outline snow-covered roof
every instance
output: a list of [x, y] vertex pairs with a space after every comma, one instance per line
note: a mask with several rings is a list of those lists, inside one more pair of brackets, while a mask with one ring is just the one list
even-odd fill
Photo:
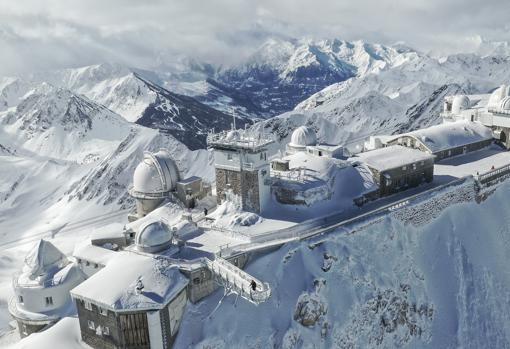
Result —
[[427, 128], [413, 131], [394, 138], [398, 138], [405, 135], [413, 137], [421, 142], [433, 153], [448, 149], [462, 146], [493, 138], [491, 130], [485, 126], [477, 122], [463, 120], [459, 120], [461, 121], [449, 122]]
[[109, 261], [117, 255], [117, 252], [101, 247], [93, 245], [89, 241], [85, 241], [80, 244], [76, 245], [73, 253], [73, 257], [102, 265], [106, 265]]
[[68, 263], [67, 257], [50, 242], [43, 239], [41, 239], [34, 245], [25, 258], [25, 265], [23, 269], [23, 273], [29, 274], [34, 276], [38, 276], [44, 274], [50, 270], [66, 264]]
[[102, 269], [71, 291], [73, 297], [87, 300], [106, 308], [117, 311], [153, 310], [160, 309], [170, 302], [188, 283], [187, 277], [180, 273], [178, 266], [168, 265], [162, 260], [123, 250]]
[[357, 158], [368, 166], [379, 171], [385, 171], [421, 161], [429, 160], [434, 158], [434, 156], [418, 150], [405, 147], [398, 145], [391, 146], [374, 150], [357, 154]]

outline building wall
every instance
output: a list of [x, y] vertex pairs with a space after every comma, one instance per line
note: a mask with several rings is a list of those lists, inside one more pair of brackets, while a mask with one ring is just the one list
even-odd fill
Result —
[[[117, 317], [115, 313], [107, 309], [107, 315], [103, 315], [99, 312], [99, 308], [96, 304], [91, 304], [92, 310], [85, 309], [85, 301], [76, 298], [76, 304], [82, 340], [93, 348], [103, 348], [107, 349], [112, 348], [121, 348], [122, 338], [121, 339], [122, 334], [119, 330], [119, 326]], [[97, 326], [108, 327], [109, 331], [109, 335], [98, 335], [97, 330]], [[88, 321], [94, 321], [94, 329], [90, 329], [89, 326]]]
[[257, 170], [251, 171], [244, 171], [240, 172], [221, 168], [216, 168], [216, 182], [217, 198], [218, 204], [222, 203], [225, 199], [225, 194], [228, 189], [232, 189], [233, 193], [240, 196], [242, 200], [242, 206], [243, 210], [258, 213], [260, 213], [259, 175]]
[[30, 334], [39, 332], [53, 325], [53, 323], [47, 324], [46, 323], [40, 324], [30, 324], [18, 319], [16, 320], [17, 324], [19, 333], [21, 338], [24, 338], [30, 335]]
[[[432, 159], [430, 160], [407, 164], [406, 166], [381, 172], [375, 169], [371, 168], [370, 169], [374, 176], [374, 178], [379, 186], [379, 195], [384, 196], [405, 190], [410, 187], [414, 187], [424, 182], [431, 182], [433, 179], [433, 175], [434, 163]], [[391, 179], [391, 183], [387, 182], [385, 175], [389, 175]]]

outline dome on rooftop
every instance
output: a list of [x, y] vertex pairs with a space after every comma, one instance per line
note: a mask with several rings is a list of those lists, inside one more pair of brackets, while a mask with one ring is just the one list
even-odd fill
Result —
[[25, 266], [23, 271], [29, 274], [34, 278], [42, 275], [53, 269], [57, 269], [68, 263], [67, 257], [58, 249], [51, 242], [41, 239], [34, 245], [25, 258]]
[[500, 109], [503, 111], [510, 111], [510, 96], [505, 96], [500, 102]]
[[304, 126], [300, 126], [294, 130], [291, 136], [291, 140], [289, 146], [296, 148], [303, 148], [307, 146], [316, 145], [317, 139], [315, 131], [311, 128]]
[[141, 227], [139, 231], [136, 235], [135, 240], [136, 248], [141, 251], [151, 253], [158, 252], [167, 248], [171, 245], [172, 238], [172, 234], [167, 225], [160, 221], [151, 222]]
[[500, 87], [493, 91], [489, 99], [488, 104], [488, 108], [500, 108], [500, 107], [501, 100], [510, 95], [509, 90], [509, 86], [505, 85], [501, 85]]
[[161, 150], [156, 153], [152, 153], [146, 152], [143, 159], [134, 171], [133, 180], [132, 196], [137, 197], [145, 197], [149, 196], [162, 197], [166, 196], [169, 191], [173, 190], [180, 179], [178, 168], [167, 150]]
[[452, 107], [452, 113], [457, 114], [466, 109], [470, 107], [470, 101], [468, 97], [464, 95], [458, 95], [453, 98]]

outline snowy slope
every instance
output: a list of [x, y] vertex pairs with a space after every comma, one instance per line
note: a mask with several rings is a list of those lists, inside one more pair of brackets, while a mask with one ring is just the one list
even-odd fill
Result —
[[[42, 230], [41, 223], [50, 225], [61, 216], [67, 220], [77, 220], [76, 213], [81, 212], [91, 215], [130, 207], [132, 203], [126, 194], [134, 169], [142, 157], [144, 150], [157, 150], [162, 147], [168, 148], [184, 175], [199, 174], [210, 179], [210, 154], [204, 150], [193, 152], [170, 135], [130, 123], [106, 108], [64, 89], [42, 84], [20, 102], [18, 106], [0, 114], [0, 139], [5, 150], [0, 156], [0, 220], [2, 227], [1, 234], [6, 242], [8, 236], [29, 234], [30, 229]], [[16, 227], [16, 232], [10, 231], [7, 227]]]
[[510, 230], [507, 223], [510, 218], [510, 205], [506, 199], [510, 190], [508, 183], [480, 206], [474, 202], [452, 206], [433, 222], [420, 228], [414, 228], [389, 219], [348, 236], [342, 230], [317, 244], [305, 243], [289, 245], [250, 264], [247, 270], [254, 276], [270, 283], [273, 293], [269, 301], [256, 307], [242, 300], [235, 301], [235, 296], [228, 297], [215, 309], [222, 296], [221, 290], [205, 301], [188, 308], [176, 344], [176, 348], [244, 348], [267, 347], [300, 348], [316, 347], [359, 348], [505, 348], [510, 346], [510, 298], [507, 291], [510, 281], [506, 268], [509, 257]]

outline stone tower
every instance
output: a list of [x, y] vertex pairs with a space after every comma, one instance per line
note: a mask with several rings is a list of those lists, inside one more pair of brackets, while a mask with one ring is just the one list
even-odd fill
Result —
[[208, 135], [208, 146], [214, 150], [217, 199], [218, 203], [225, 201], [227, 191], [231, 190], [233, 194], [237, 195], [241, 198], [242, 210], [261, 214], [265, 210], [270, 199], [270, 173], [269, 156], [270, 146], [274, 143], [274, 139], [268, 135], [256, 134], [240, 130], [231, 130]]

